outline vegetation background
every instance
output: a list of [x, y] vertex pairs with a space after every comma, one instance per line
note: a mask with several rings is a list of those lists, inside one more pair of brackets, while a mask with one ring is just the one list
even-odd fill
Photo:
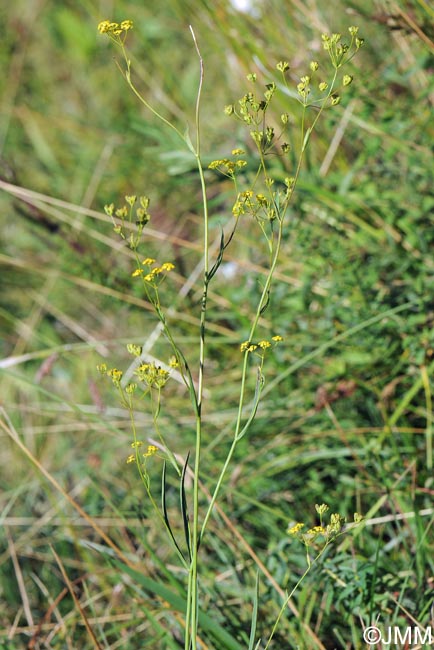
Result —
[[[0, 648], [93, 648], [78, 607], [70, 595], [53, 552], [58, 554], [102, 648], [179, 648], [181, 619], [174, 594], [182, 597], [185, 579], [173, 566], [134, 470], [125, 464], [130, 442], [128, 416], [117, 404], [115, 392], [97, 376], [96, 365], [102, 361], [125, 368], [129, 364], [125, 343], [146, 341], [157, 325], [131, 276], [132, 261], [103, 214], [103, 205], [132, 193], [151, 195], [153, 218], [147, 230], [146, 254], [174, 261], [177, 271], [164, 296], [185, 347], [197, 339], [199, 290], [195, 274], [200, 258], [200, 190], [191, 158], [171, 132], [158, 126], [128, 91], [113, 61], [113, 48], [95, 30], [104, 18], [135, 21], [129, 40], [136, 78], [146, 96], [180, 126], [193, 123], [199, 66], [187, 25], [193, 24], [205, 63], [203, 134], [205, 161], [226, 156], [234, 146], [252, 147], [222, 109], [246, 92], [245, 74], [255, 71], [261, 84], [275, 79], [275, 62], [288, 59], [295, 84], [311, 59], [321, 57], [321, 32], [343, 32], [354, 23], [367, 43], [353, 65], [355, 80], [341, 105], [329, 113], [312, 141], [293, 208], [276, 287], [262, 325], [286, 340], [267, 361], [265, 394], [253, 429], [241, 448], [202, 553], [203, 603], [214, 624], [204, 632], [204, 648], [237, 649], [246, 648], [256, 572], [260, 574], [259, 632], [266, 636], [278, 611], [283, 589], [291, 589], [305, 568], [305, 551], [285, 533], [289, 521], [315, 522], [314, 504], [324, 502], [351, 521], [354, 510], [366, 516], [364, 529], [338, 546], [307, 578], [278, 630], [275, 648], [362, 648], [362, 627], [378, 619], [383, 625], [429, 625], [434, 581], [432, 434], [433, 304], [433, 207], [432, 136], [434, 12], [425, 0], [385, 1], [258, 0], [245, 8], [225, 0], [103, 1], [18, 0], [1, 4], [0, 77], [0, 325], [1, 486], [0, 501]], [[224, 454], [237, 397], [239, 342], [246, 338], [247, 318], [267, 258], [257, 248], [256, 234], [245, 227], [230, 251], [213, 291], [204, 476], [211, 481]], [[173, 450], [185, 455], [194, 441], [183, 387], [175, 385], [164, 421]], [[210, 173], [209, 190], [215, 227], [227, 220], [233, 198], [231, 186]], [[142, 581], [118, 568], [115, 554], [88, 520], [99, 526], [127, 557], [138, 557], [145, 568]], [[296, 112], [294, 99], [284, 97], [276, 111]], [[145, 436], [150, 417], [143, 411], [138, 417]], [[164, 346], [156, 335], [152, 353], [157, 359]]]

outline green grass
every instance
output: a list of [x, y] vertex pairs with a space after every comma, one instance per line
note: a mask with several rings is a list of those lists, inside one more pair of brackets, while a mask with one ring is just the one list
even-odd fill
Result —
[[[432, 333], [433, 242], [432, 105], [432, 11], [425, 2], [410, 1], [393, 16], [379, 3], [307, 3], [267, 1], [259, 18], [236, 12], [225, 2], [167, 0], [156, 9], [134, 2], [117, 2], [115, 19], [131, 18], [136, 22], [131, 42], [140, 88], [181, 129], [193, 122], [198, 70], [188, 24], [193, 24], [205, 62], [204, 125], [205, 161], [224, 156], [235, 146], [250, 147], [245, 135], [223, 113], [223, 107], [246, 92], [245, 74], [254, 70], [262, 83], [275, 78], [274, 63], [289, 60], [296, 80], [319, 48], [321, 30], [338, 31], [357, 23], [367, 43], [354, 65], [355, 80], [341, 106], [329, 115], [312, 141], [291, 214], [271, 305], [262, 318], [261, 332], [282, 333], [286, 340], [267, 361], [265, 390], [253, 428], [239, 448], [201, 553], [204, 648], [247, 648], [256, 576], [259, 572], [258, 633], [267, 638], [284, 596], [305, 570], [305, 551], [285, 533], [289, 521], [315, 522], [314, 504], [324, 502], [351, 521], [354, 510], [366, 516], [364, 528], [341, 542], [308, 577], [292, 601], [297, 612], [284, 615], [273, 644], [277, 648], [363, 648], [362, 624], [379, 619], [385, 625], [429, 625], [433, 574], [432, 381], [434, 339]], [[148, 341], [157, 323], [130, 275], [134, 262], [118, 241], [101, 208], [129, 192], [150, 194], [152, 202], [146, 254], [174, 260], [177, 267], [164, 295], [184, 348], [193, 344], [197, 333], [201, 286], [195, 272], [200, 259], [200, 190], [193, 163], [177, 141], [145, 113], [123, 83], [105, 41], [95, 32], [100, 16], [93, 3], [22, 2], [0, 9], [4, 33], [1, 43], [0, 174], [0, 351], [1, 357], [0, 648], [94, 648], [78, 608], [67, 588], [53, 549], [61, 561], [101, 648], [180, 648], [185, 582], [135, 475], [125, 463], [130, 441], [128, 415], [95, 370], [100, 361], [127, 368], [126, 343]], [[238, 397], [235, 388], [240, 375], [238, 344], [247, 337], [248, 319], [267, 262], [256, 255], [257, 231], [245, 227], [228, 253], [211, 295], [210, 357], [205, 415], [204, 479], [215, 480], [226, 455]], [[181, 384], [171, 386], [172, 407], [162, 418], [172, 448], [185, 457], [194, 444], [194, 426]], [[231, 185], [209, 174], [209, 189], [216, 240], [231, 208]], [[169, 510], [176, 522], [176, 482], [170, 475]], [[157, 358], [165, 353], [164, 342], [157, 336], [150, 352]], [[145, 411], [136, 416], [145, 433], [151, 422]], [[293, 106], [288, 99], [276, 107], [276, 116]], [[286, 175], [278, 159], [272, 162], [275, 175]], [[20, 195], [8, 183], [26, 189]]]

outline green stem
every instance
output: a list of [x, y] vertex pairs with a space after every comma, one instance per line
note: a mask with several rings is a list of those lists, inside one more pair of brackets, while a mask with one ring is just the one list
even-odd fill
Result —
[[200, 156], [200, 106], [202, 87], [204, 75], [203, 61], [192, 26], [189, 26], [199, 59], [200, 67], [200, 74], [196, 105], [195, 119], [196, 129], [196, 146], [194, 150], [201, 186], [204, 219], [203, 236], [203, 288], [200, 317], [200, 339], [198, 385], [197, 391], [196, 429], [195, 457], [193, 483], [193, 515], [192, 538], [192, 555], [189, 578], [189, 603], [187, 609], [186, 633], [185, 646], [186, 650], [197, 650], [198, 610], [199, 597], [198, 590], [198, 549], [200, 540], [199, 533], [199, 491], [202, 433], [202, 406], [204, 379], [206, 319], [207, 313], [207, 300], [209, 280], [209, 218], [205, 179]]
[[[292, 189], [279, 216], [279, 227], [277, 241], [269, 272], [259, 301], [255, 316], [250, 329], [249, 338], [250, 342], [254, 337], [255, 333], [263, 307], [266, 303], [271, 286], [274, 274], [280, 255], [284, 222], [288, 207], [293, 195], [301, 170], [305, 150], [311, 133], [315, 127], [323, 111], [327, 101], [333, 91], [337, 76], [337, 68], [334, 74], [327, 97], [308, 131], [305, 125], [305, 118], [307, 105], [304, 105], [301, 127], [301, 146]], [[218, 479], [202, 525], [201, 538], [204, 533], [225, 476], [239, 440], [243, 415], [246, 387], [246, 382], [249, 352], [245, 351], [241, 378], [239, 402], [233, 440]], [[269, 178], [263, 153], [259, 145], [260, 166], [263, 170], [265, 178]]]
[[131, 61], [128, 59], [126, 51], [122, 42], [120, 45], [127, 67], [125, 71], [118, 65], [120, 69], [122, 74], [125, 78], [128, 84], [133, 92], [139, 100], [150, 112], [160, 120], [167, 126], [174, 130], [181, 139], [185, 141], [184, 135], [168, 120], [163, 116], [147, 102], [134, 85], [131, 80]]
[[[246, 390], [246, 383], [249, 352], [245, 351], [244, 355], [241, 379], [240, 394], [237, 416], [235, 427], [233, 440], [224, 464], [221, 471], [209, 505], [202, 525], [201, 537], [204, 533], [227, 470], [239, 439], [241, 428]], [[262, 308], [266, 301], [271, 286], [272, 280], [279, 256], [282, 238], [283, 225], [280, 221], [279, 226], [278, 240], [270, 269], [260, 298], [254, 319], [249, 334], [249, 340], [253, 339], [260, 316]]]
[[286, 597], [282, 605], [273, 627], [267, 642], [263, 650], [268, 650], [281, 618], [290, 601], [294, 594], [298, 589], [300, 585], [304, 580], [308, 574], [324, 553], [332, 541], [333, 541], [340, 535], [338, 535], [333, 538], [328, 540], [313, 560], [310, 560], [307, 548], [307, 555], [308, 565], [304, 573], [299, 579], [291, 591]]
[[290, 600], [310, 571], [313, 564], [310, 564], [305, 571], [291, 591], [287, 596], [284, 601], [275, 622], [267, 642], [265, 646], [264, 650], [268, 650], [270, 644], [275, 633], [281, 618]]

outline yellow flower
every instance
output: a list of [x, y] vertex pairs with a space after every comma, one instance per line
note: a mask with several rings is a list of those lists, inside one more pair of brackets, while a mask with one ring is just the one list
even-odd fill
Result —
[[154, 445], [149, 445], [147, 449], [146, 453], [143, 454], [143, 457], [146, 458], [151, 456], [155, 454], [158, 450], [158, 448]]
[[261, 340], [260, 342], [259, 340], [258, 346], [263, 349], [265, 349], [271, 347], [271, 345], [269, 341], [265, 340]]
[[257, 194], [256, 197], [256, 199], [260, 205], [265, 205], [267, 204], [267, 200], [265, 196], [262, 194]]
[[278, 342], [283, 341], [283, 337], [279, 335], [276, 335], [272, 337], [272, 340], [276, 342]]
[[301, 531], [304, 526], [304, 524], [299, 522], [295, 524], [290, 528], [288, 528], [287, 533], [290, 535], [295, 535], [297, 534]]
[[162, 270], [166, 271], [170, 271], [174, 269], [175, 267], [173, 263], [169, 262], [166, 262], [162, 264], [161, 269]]
[[115, 215], [119, 218], [123, 219], [127, 217], [128, 215], [128, 211], [126, 207], [127, 206], [121, 206], [123, 207], [119, 208], [115, 211]]
[[127, 351], [131, 354], [135, 356], [140, 356], [142, 352], [142, 346], [137, 345], [135, 344], [130, 343], [128, 344], [127, 345]]
[[143, 269], [137, 269], [132, 273], [132, 277], [136, 277], [142, 275], [143, 273]]
[[225, 161], [221, 160], [213, 160], [208, 166], [209, 169], [216, 169]]
[[111, 36], [119, 36], [122, 32], [126, 32], [133, 28], [133, 22], [130, 20], [125, 20], [120, 23], [112, 22], [108, 20], [103, 20], [98, 25], [98, 31], [102, 34], [108, 34]]
[[327, 533], [330, 533], [335, 534], [339, 533], [344, 523], [344, 518], [340, 515], [337, 513], [332, 513], [330, 517], [330, 522], [328, 526], [327, 527]]
[[110, 21], [106, 20], [104, 20], [98, 24], [98, 30], [101, 34], [106, 33], [109, 31], [110, 27]]
[[133, 448], [137, 448], [143, 445], [144, 443], [141, 441], [135, 441], [131, 443], [131, 447]]
[[134, 454], [130, 454], [125, 462], [129, 464], [135, 461], [135, 456]]
[[139, 380], [145, 382], [148, 386], [156, 388], [162, 388], [167, 382], [171, 374], [168, 371], [156, 366], [154, 362], [152, 363], [143, 363], [133, 372], [138, 376]]
[[159, 388], [163, 387], [167, 382], [170, 376], [170, 374], [167, 370], [160, 368], [158, 368], [154, 382], [154, 385]]
[[127, 31], [133, 28], [133, 22], [130, 20], [126, 20], [122, 21], [120, 26], [122, 30]]
[[149, 273], [144, 276], [144, 280], [151, 283], [154, 282], [156, 276], [160, 274], [163, 270], [159, 267], [154, 267]]
[[308, 534], [311, 535], [325, 534], [326, 532], [325, 528], [319, 525], [308, 530]]
[[277, 71], [278, 70], [283, 73], [284, 72], [288, 71], [290, 68], [289, 63], [285, 61], [281, 61], [276, 64]]
[[121, 379], [122, 379], [123, 373], [122, 371], [115, 368], [112, 369], [107, 371], [107, 375], [112, 379], [114, 385], [118, 387], [119, 387]]
[[145, 265], [150, 266], [155, 263], [156, 260], [152, 258], [146, 258], [146, 259], [142, 261], [142, 265]]

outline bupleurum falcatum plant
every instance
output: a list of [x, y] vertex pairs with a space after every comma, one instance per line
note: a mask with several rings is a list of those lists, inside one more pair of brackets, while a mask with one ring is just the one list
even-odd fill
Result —
[[[201, 153], [200, 105], [204, 73], [203, 62], [194, 32], [191, 30], [200, 68], [195, 115], [195, 134], [191, 139], [188, 129], [183, 133], [143, 97], [132, 80], [131, 62], [125, 46], [126, 38], [133, 25], [129, 19], [119, 23], [106, 20], [97, 25], [99, 32], [108, 36], [120, 51], [122, 59], [118, 66], [128, 86], [149, 111], [177, 134], [196, 159], [203, 204], [203, 254], [202, 295], [196, 359], [192, 358], [191, 345], [188, 356], [178, 343], [175, 328], [168, 317], [161, 295], [163, 283], [174, 267], [171, 261], [154, 259], [140, 253], [146, 225], [150, 219], [149, 199], [145, 196], [126, 195], [124, 206], [105, 205], [105, 212], [113, 219], [114, 229], [134, 253], [136, 263], [132, 275], [139, 282], [160, 323], [168, 344], [167, 364], [158, 364], [145, 358], [141, 346], [129, 343], [128, 352], [136, 358], [133, 381], [120, 370], [101, 364], [98, 369], [111, 379], [131, 420], [132, 440], [125, 462], [135, 466], [150, 501], [186, 573], [188, 586], [184, 626], [184, 650], [198, 650], [200, 587], [198, 557], [208, 523], [238, 444], [248, 433], [257, 411], [263, 389], [266, 357], [284, 339], [277, 331], [263, 337], [260, 332], [261, 316], [268, 307], [275, 274], [279, 261], [289, 205], [293, 198], [310, 138], [323, 113], [339, 104], [341, 95], [354, 79], [343, 70], [363, 44], [356, 27], [350, 27], [348, 44], [339, 34], [322, 35], [327, 65], [311, 60], [306, 73], [296, 83], [296, 97], [302, 109], [298, 136], [293, 140], [289, 133], [290, 116], [286, 113], [281, 115], [279, 130], [268, 117], [276, 93], [289, 86], [289, 63], [281, 60], [275, 67], [280, 78], [259, 89], [255, 73], [247, 76], [251, 89], [239, 101], [224, 108], [226, 114], [244, 124], [254, 145], [259, 163], [253, 176], [245, 175], [246, 153], [242, 148], [233, 149], [230, 156], [212, 161], [208, 168], [233, 180], [235, 198], [231, 212], [229, 234], [222, 230], [218, 252], [213, 256], [210, 245], [210, 217], [205, 174]], [[206, 388], [204, 370], [207, 359], [206, 343], [209, 289], [240, 223], [252, 218], [259, 227], [269, 262], [268, 270], [251, 317], [248, 338], [239, 342], [241, 374], [237, 412], [227, 453], [215, 484], [206, 486], [211, 496], [206, 507], [200, 504], [201, 459], [203, 432], [202, 404]], [[305, 573], [284, 600], [277, 621], [266, 642], [256, 639], [256, 600], [248, 649], [269, 648], [278, 623], [295, 590], [332, 542], [361, 520], [356, 513], [353, 523], [346, 527], [340, 515], [333, 512], [327, 525], [323, 520], [328, 506], [315, 506], [320, 520], [317, 526], [305, 529], [302, 523], [291, 524], [286, 533], [302, 542], [306, 549], [307, 565]], [[182, 464], [176, 449], [169, 449], [159, 422], [163, 392], [175, 370], [187, 388], [195, 422], [195, 447]], [[178, 475], [180, 490], [180, 510], [184, 540], [180, 539], [170, 523], [166, 501], [166, 474], [168, 465]], [[136, 425], [135, 413], [147, 404], [151, 410], [157, 445], [143, 440]], [[272, 151], [283, 159], [296, 160], [295, 166], [280, 183], [269, 170], [268, 155]], [[163, 460], [161, 487], [152, 485], [147, 467], [158, 456]], [[193, 480], [186, 481], [188, 472]], [[249, 382], [255, 376], [254, 387]]]

